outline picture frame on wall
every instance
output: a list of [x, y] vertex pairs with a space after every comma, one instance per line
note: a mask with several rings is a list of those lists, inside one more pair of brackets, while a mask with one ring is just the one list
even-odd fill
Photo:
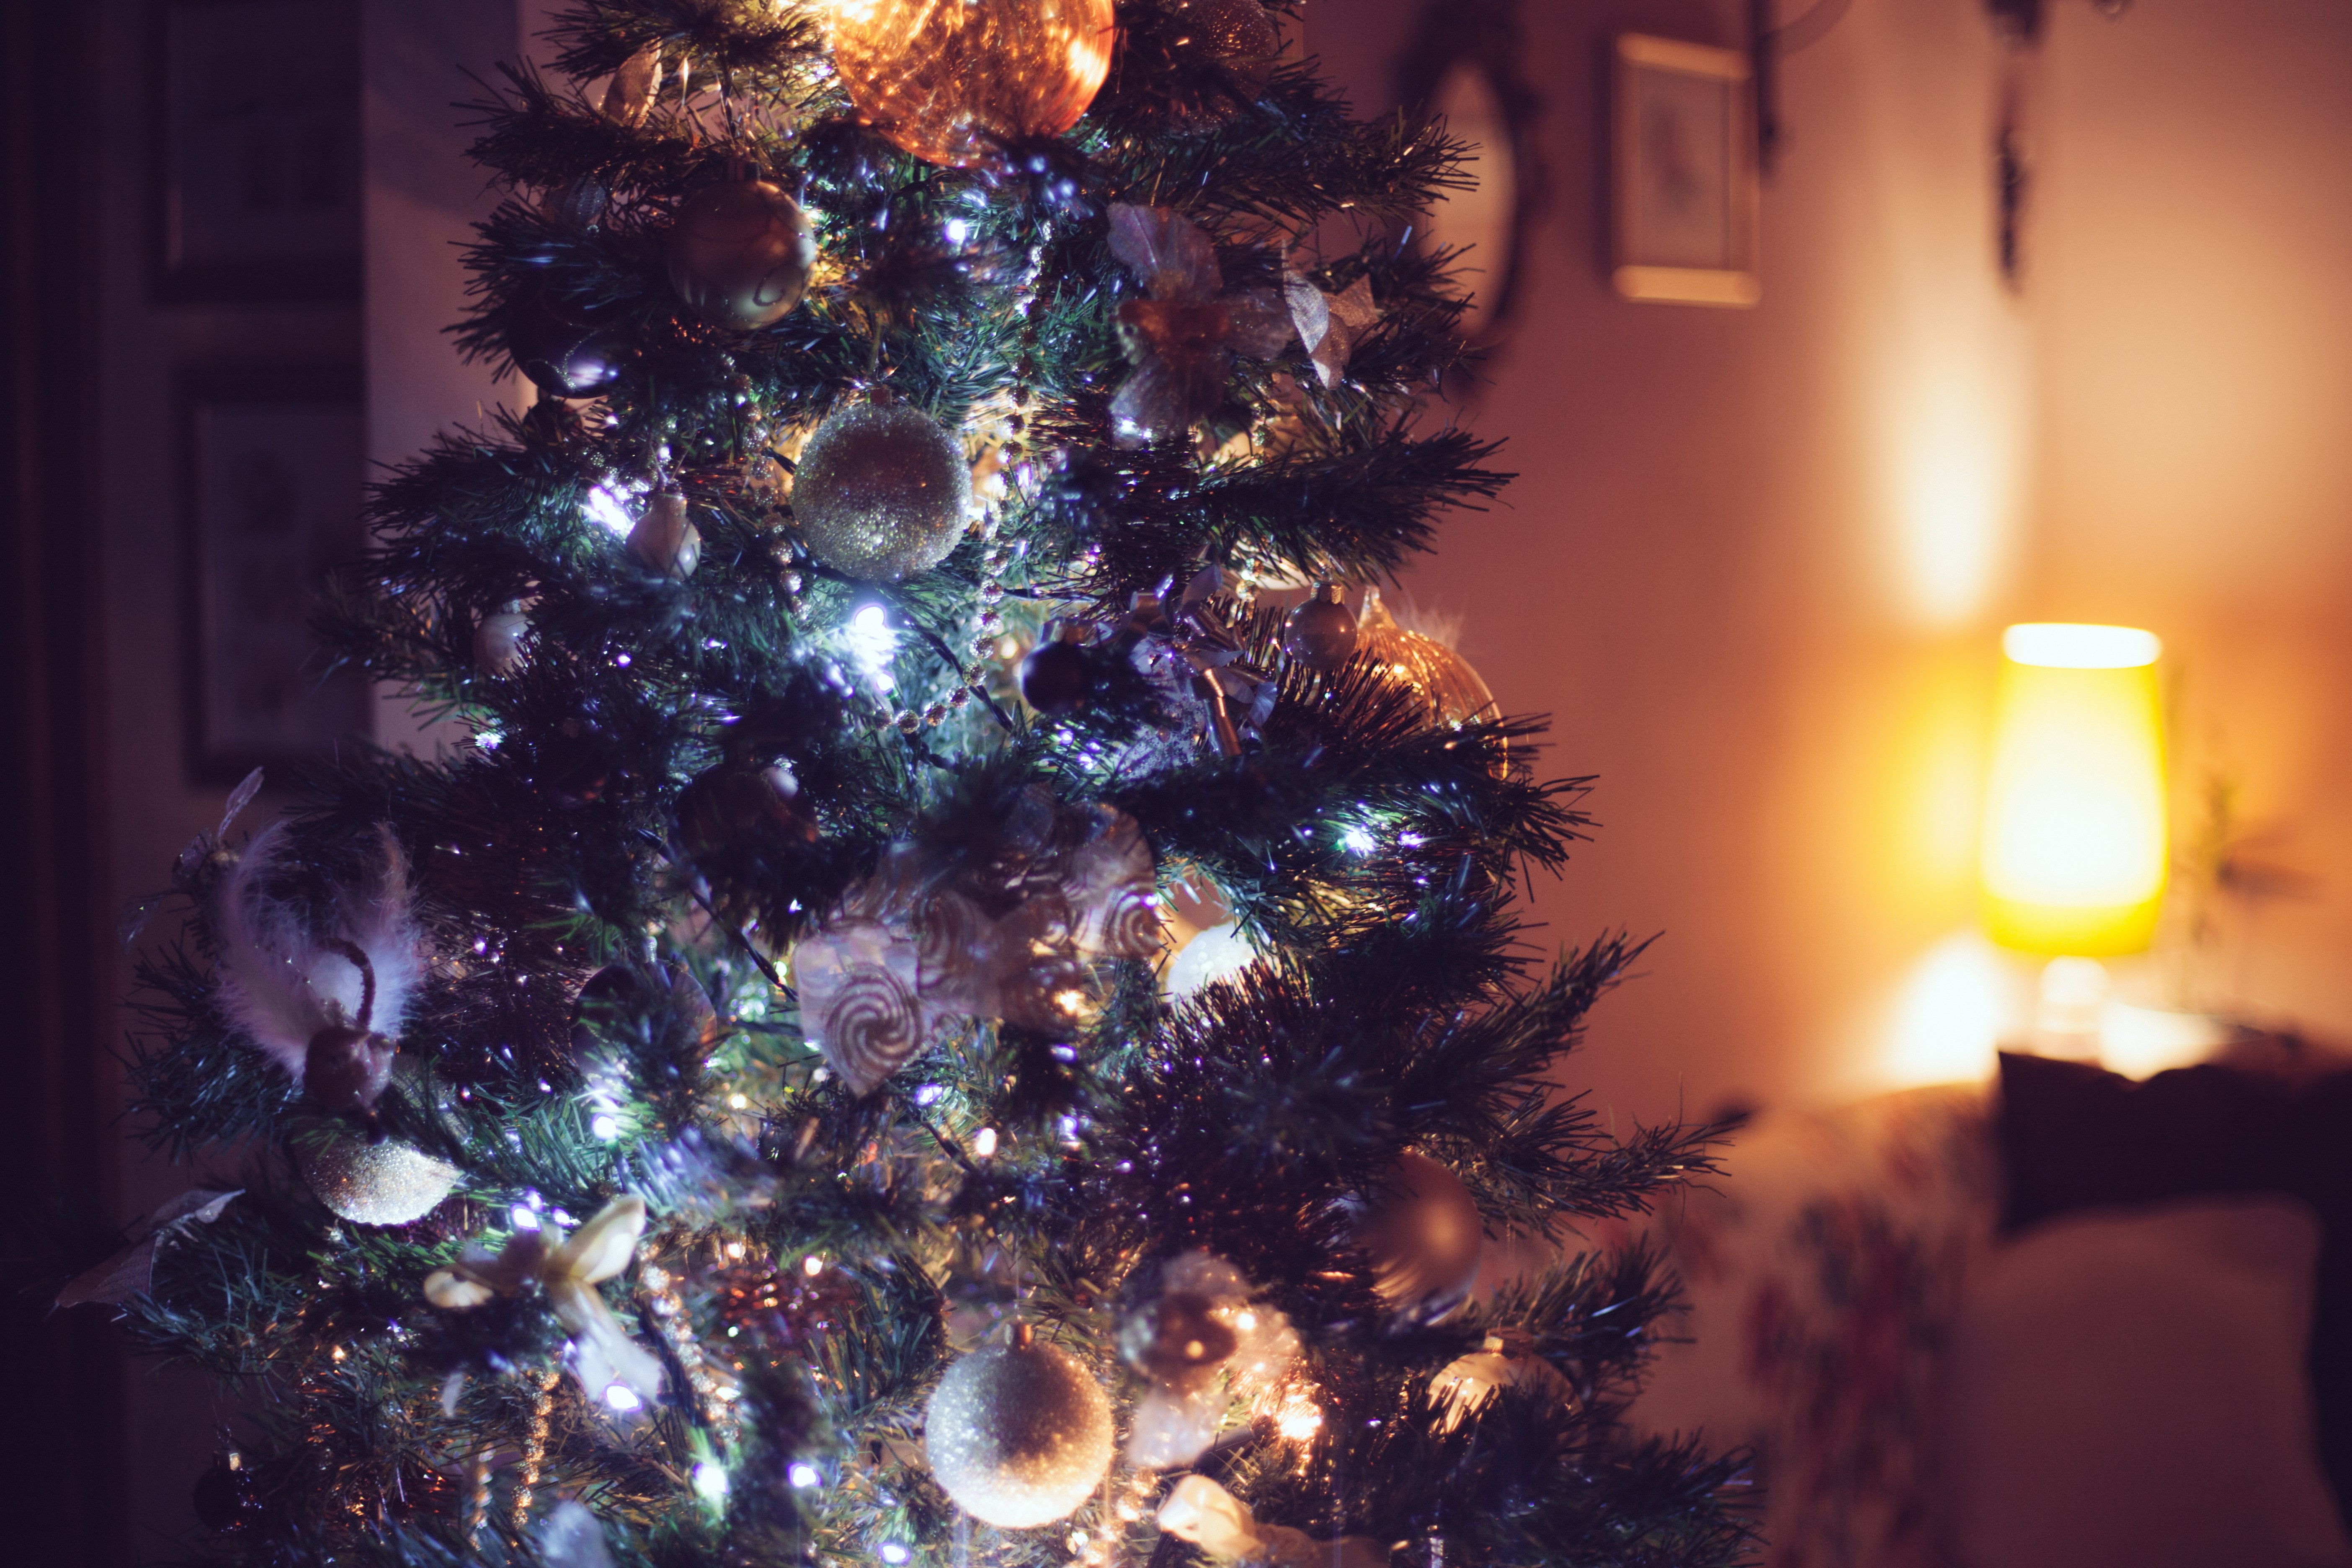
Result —
[[1758, 260], [1760, 190], [1751, 60], [1739, 51], [1630, 33], [1617, 37], [1613, 56], [1612, 131], [1612, 282], [1626, 300], [1735, 307], [1754, 306], [1761, 297]]
[[361, 280], [360, 22], [358, 0], [150, 0], [150, 268], [152, 294], [160, 303], [334, 302], [358, 300]]
[[317, 756], [350, 736], [369, 733], [372, 693], [357, 671], [326, 673], [309, 626], [330, 573], [356, 555], [364, 542], [361, 516], [364, 458], [362, 382], [356, 366], [206, 368], [184, 374], [177, 386], [186, 549], [185, 704], [191, 775], [197, 784], [232, 783], [250, 771]]

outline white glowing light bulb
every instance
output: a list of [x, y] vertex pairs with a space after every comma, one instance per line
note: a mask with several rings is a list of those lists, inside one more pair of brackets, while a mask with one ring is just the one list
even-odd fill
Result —
[[844, 634], [853, 658], [864, 671], [887, 691], [894, 685], [888, 668], [898, 648], [898, 634], [890, 625], [887, 609], [878, 604], [866, 604], [853, 614]]
[[621, 497], [605, 485], [592, 487], [583, 500], [583, 510], [587, 517], [616, 536], [626, 537], [632, 531], [634, 523]]

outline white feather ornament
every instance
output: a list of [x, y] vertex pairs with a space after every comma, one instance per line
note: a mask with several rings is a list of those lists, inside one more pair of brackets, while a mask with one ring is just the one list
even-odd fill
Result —
[[422, 977], [424, 963], [406, 857], [389, 824], [376, 827], [377, 853], [366, 872], [332, 890], [332, 911], [323, 933], [304, 905], [270, 889], [289, 843], [282, 823], [258, 834], [219, 886], [211, 913], [218, 951], [217, 976], [221, 1006], [232, 1023], [301, 1082], [310, 1097], [330, 1110], [369, 1110], [389, 1077], [394, 1047]]

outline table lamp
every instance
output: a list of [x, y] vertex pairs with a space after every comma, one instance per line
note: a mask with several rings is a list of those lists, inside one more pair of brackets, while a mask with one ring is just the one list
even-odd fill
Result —
[[2068, 1054], [2095, 1055], [2107, 978], [2098, 960], [2143, 951], [2152, 939], [2167, 879], [2168, 854], [2162, 710], [2156, 669], [2161, 642], [2148, 631], [2109, 626], [2032, 622], [2005, 631], [1980, 866], [1983, 918], [1990, 937], [2004, 947], [2048, 957], [2035, 1029], [2043, 1045]]

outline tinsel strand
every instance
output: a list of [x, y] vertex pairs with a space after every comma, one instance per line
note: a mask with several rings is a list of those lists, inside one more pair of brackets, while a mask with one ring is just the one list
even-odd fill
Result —
[[551, 1366], [531, 1375], [536, 1388], [531, 1422], [522, 1450], [521, 1478], [512, 1496], [510, 1515], [513, 1525], [519, 1531], [526, 1524], [538, 1484], [541, 1478], [545, 1453], [550, 1434], [554, 1391], [562, 1373]]

